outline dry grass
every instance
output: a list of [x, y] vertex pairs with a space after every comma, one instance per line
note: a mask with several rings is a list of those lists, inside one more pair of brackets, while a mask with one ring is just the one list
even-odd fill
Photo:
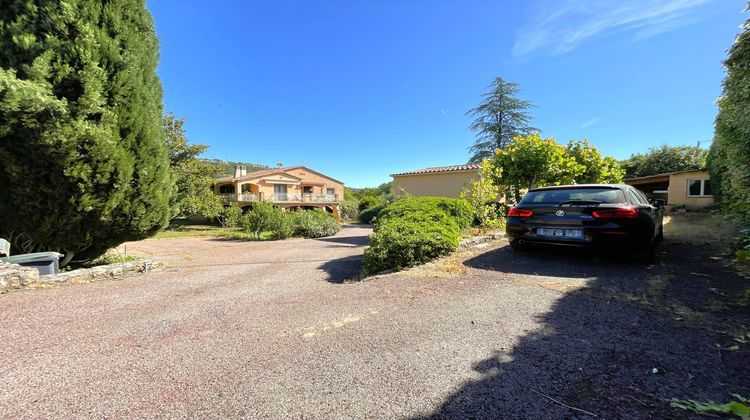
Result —
[[[177, 226], [171, 226], [166, 229], [159, 232], [155, 235], [155, 239], [181, 238], [190, 237], [220, 237], [232, 239], [247, 240], [257, 240], [254, 235], [237, 228], [226, 228], [218, 226], [208, 225], [179, 225]], [[272, 233], [264, 231], [261, 235], [261, 240], [265, 240], [270, 239]]]
[[731, 222], [716, 214], [704, 213], [691, 213], [679, 214], [667, 215], [664, 220], [664, 226], [665, 238], [670, 241], [696, 245], [704, 245], [719, 246], [721, 250], [728, 250], [731, 246], [732, 241], [736, 234], [736, 226]]

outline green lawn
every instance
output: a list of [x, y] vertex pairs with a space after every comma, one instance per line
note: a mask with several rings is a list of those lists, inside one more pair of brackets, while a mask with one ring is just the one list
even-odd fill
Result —
[[[243, 240], [258, 240], [254, 235], [246, 232], [238, 228], [225, 228], [220, 226], [208, 225], [180, 225], [176, 226], [170, 226], [156, 234], [153, 238], [158, 239], [179, 238], [190, 237], [218, 237]], [[271, 232], [262, 232], [260, 240], [267, 240], [271, 238]]]

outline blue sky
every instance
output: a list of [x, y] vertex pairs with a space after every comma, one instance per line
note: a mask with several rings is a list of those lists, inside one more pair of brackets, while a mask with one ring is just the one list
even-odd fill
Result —
[[148, 0], [162, 45], [159, 72], [163, 82], [165, 109], [185, 118], [189, 140], [210, 145], [205, 157], [284, 165], [304, 164], [355, 187], [373, 186], [390, 180], [390, 173], [425, 167], [465, 163], [469, 157], [467, 148], [474, 141], [466, 111], [477, 104], [484, 89], [496, 75], [521, 84], [521, 97], [536, 104], [534, 125], [560, 142], [586, 138], [605, 153], [621, 159], [661, 144], [690, 144], [711, 139], [723, 70], [721, 63], [744, 18], [745, 0], [552, 0], [508, 1], [372, 0], [240, 1]]

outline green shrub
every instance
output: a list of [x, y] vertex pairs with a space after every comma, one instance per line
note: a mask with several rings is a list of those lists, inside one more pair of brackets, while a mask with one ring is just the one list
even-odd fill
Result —
[[275, 210], [269, 224], [269, 229], [272, 234], [272, 238], [277, 240], [286, 239], [293, 236], [295, 227], [294, 215], [288, 212], [277, 209]]
[[471, 205], [465, 200], [461, 199], [437, 197], [406, 197], [390, 205], [378, 214], [377, 223], [391, 219], [401, 219], [410, 218], [442, 220], [442, 215], [446, 214], [454, 219], [458, 226], [462, 229], [471, 226], [475, 218]]
[[143, 1], [97, 1], [91, 0], [30, 2], [23, 0], [0, 0], [0, 237], [8, 238], [17, 247], [30, 251], [58, 251], [66, 255], [60, 264], [65, 267], [71, 260], [90, 261], [123, 242], [143, 239], [154, 235], [167, 224], [173, 214], [170, 199], [175, 190], [161, 126], [163, 109], [162, 88], [157, 72], [159, 45], [152, 16]]
[[220, 211], [219, 220], [222, 226], [231, 228], [236, 227], [239, 225], [242, 218], [242, 211], [241, 207], [234, 202], [232, 205], [225, 207]]
[[345, 220], [357, 220], [360, 214], [358, 203], [356, 200], [344, 200], [340, 205], [341, 217]]
[[339, 225], [331, 214], [317, 210], [310, 210], [306, 211], [299, 211], [294, 214], [295, 230], [295, 234], [307, 238], [319, 238], [333, 235], [341, 229]]
[[360, 213], [359, 220], [363, 223], [369, 224], [373, 221], [386, 206], [382, 205], [379, 205], [372, 207], [365, 210]]
[[253, 204], [253, 207], [241, 218], [240, 227], [247, 232], [254, 234], [256, 238], [260, 238], [262, 232], [270, 229], [270, 226], [273, 219], [280, 210], [275, 208], [270, 202], [261, 201]]
[[474, 214], [470, 205], [465, 200], [459, 199], [432, 197], [406, 197], [381, 210], [377, 216], [374, 232], [370, 237], [370, 246], [365, 252], [364, 261], [365, 271], [370, 274], [386, 270], [398, 270], [427, 262], [435, 258], [449, 253], [457, 249], [462, 229], [469, 227], [474, 220]]
[[373, 196], [367, 195], [368, 196], [364, 196], [359, 200], [359, 204], [358, 206], [360, 211], [362, 211], [378, 205], [380, 204], [380, 202], [377, 198]]
[[370, 247], [364, 252], [364, 266], [366, 273], [371, 274], [386, 270], [398, 270], [427, 262], [439, 256], [445, 255], [457, 249], [460, 230], [456, 222], [444, 215], [440, 222], [426, 218], [418, 221], [414, 218], [407, 220], [392, 219], [378, 224], [376, 232], [370, 236]]

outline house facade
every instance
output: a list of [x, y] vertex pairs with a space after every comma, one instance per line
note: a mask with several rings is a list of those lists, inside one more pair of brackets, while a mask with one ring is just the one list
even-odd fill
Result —
[[669, 205], [698, 209], [714, 204], [714, 200], [711, 187], [710, 176], [706, 170], [691, 170], [676, 172], [666, 173], [643, 177], [626, 179], [624, 183], [635, 187], [655, 198], [664, 198]]
[[439, 167], [433, 167], [399, 173], [392, 174], [394, 191], [403, 191], [411, 195], [420, 196], [450, 197], [455, 198], [459, 197], [463, 189], [471, 182], [479, 177], [481, 165], [477, 164], [467, 164], [463, 165], [459, 165]]
[[236, 166], [234, 176], [215, 179], [214, 192], [222, 196], [227, 204], [236, 202], [242, 207], [251, 207], [254, 202], [263, 201], [268, 201], [281, 208], [321, 208], [338, 215], [339, 209], [339, 203], [343, 200], [344, 192], [344, 183], [304, 166], [283, 167], [280, 163], [276, 168], [247, 173], [245, 166]]

